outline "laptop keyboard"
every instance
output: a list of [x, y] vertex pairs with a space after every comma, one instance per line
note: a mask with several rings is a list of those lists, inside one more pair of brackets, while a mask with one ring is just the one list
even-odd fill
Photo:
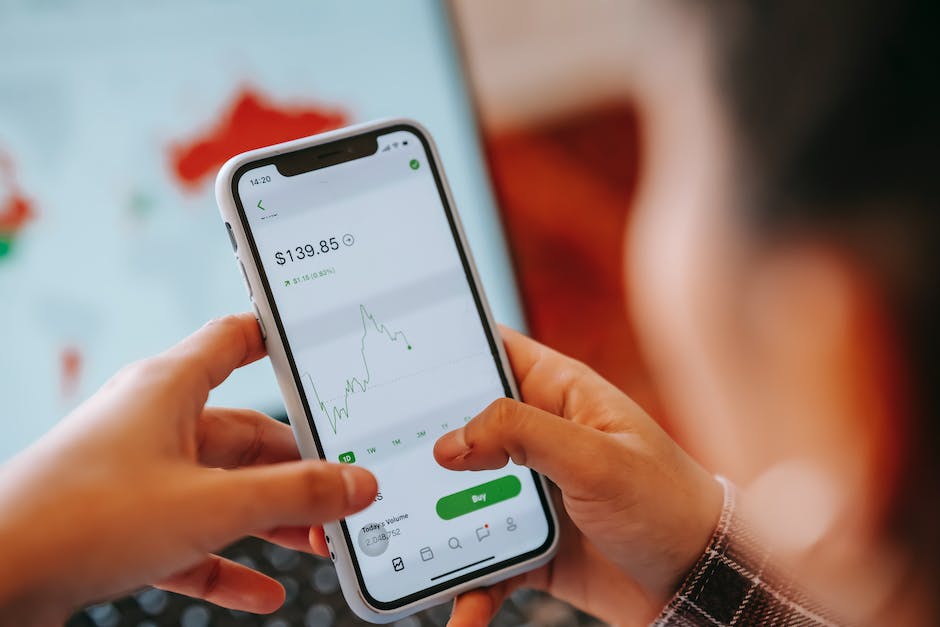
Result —
[[[88, 607], [71, 618], [66, 627], [160, 627], [170, 625], [197, 627], [257, 626], [262, 627], [343, 627], [351, 625], [369, 625], [356, 617], [346, 606], [333, 565], [329, 560], [283, 548], [254, 538], [247, 538], [228, 548], [223, 554], [227, 557], [276, 578], [285, 588], [286, 600], [281, 609], [271, 615], [260, 615], [224, 609], [198, 600], [152, 588], [145, 588], [121, 599]], [[572, 609], [566, 605], [534, 591], [519, 590], [507, 601], [492, 624], [498, 627], [528, 624], [548, 625], [557, 627], [599, 625], [597, 621]], [[444, 626], [450, 614], [450, 603], [398, 621], [395, 625], [401, 627]]]

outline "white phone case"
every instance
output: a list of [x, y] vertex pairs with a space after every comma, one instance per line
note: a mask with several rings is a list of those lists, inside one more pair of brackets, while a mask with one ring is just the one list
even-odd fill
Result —
[[[460, 244], [465, 252], [474, 283], [481, 300], [486, 320], [497, 340], [499, 358], [509, 381], [513, 397], [519, 398], [512, 371], [490, 311], [433, 139], [422, 125], [410, 119], [389, 119], [370, 122], [251, 151], [235, 156], [222, 166], [216, 180], [216, 198], [223, 219], [231, 230], [236, 249], [235, 255], [243, 269], [254, 310], [265, 337], [265, 343], [302, 458], [320, 458], [282, 340], [277, 330], [275, 319], [264, 289], [259, 270], [251, 254], [247, 237], [237, 210], [232, 190], [232, 177], [242, 165], [260, 159], [290, 152], [380, 129], [404, 124], [415, 127], [426, 139], [443, 184], [444, 192], [454, 218]], [[355, 614], [364, 620], [375, 623], [389, 623], [430, 607], [447, 602], [460, 593], [483, 586], [487, 586], [543, 565], [552, 559], [557, 550], [559, 534], [558, 518], [549, 497], [548, 506], [555, 532], [553, 542], [544, 553], [526, 561], [468, 581], [393, 610], [383, 610], [372, 606], [360, 590], [349, 549], [338, 521], [325, 524], [324, 528], [344, 597]], [[538, 477], [547, 496], [548, 486], [544, 478]]]

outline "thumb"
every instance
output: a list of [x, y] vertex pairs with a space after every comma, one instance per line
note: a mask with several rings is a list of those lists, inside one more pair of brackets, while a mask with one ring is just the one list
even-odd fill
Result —
[[606, 488], [612, 488], [614, 483], [608, 475], [614, 470], [601, 460], [606, 459], [604, 450], [612, 445], [611, 436], [584, 425], [570, 421], [512, 399], [502, 398], [492, 403], [465, 426], [442, 436], [435, 445], [434, 454], [439, 464], [453, 470], [472, 470], [493, 469], [505, 466], [510, 459], [517, 464], [527, 466], [551, 479], [566, 495], [584, 498], [604, 497]]
[[199, 509], [208, 513], [207, 518], [214, 519], [219, 525], [215, 530], [230, 539], [251, 533], [283, 526], [312, 526], [339, 519], [364, 508], [372, 503], [377, 492], [377, 482], [370, 472], [360, 467], [346, 464], [334, 464], [321, 461], [306, 460], [300, 461], [242, 468], [234, 470], [207, 470], [206, 481], [199, 493]]

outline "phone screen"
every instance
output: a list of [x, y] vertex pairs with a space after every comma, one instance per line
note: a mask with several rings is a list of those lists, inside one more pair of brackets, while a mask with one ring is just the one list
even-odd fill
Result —
[[481, 574], [533, 557], [546, 549], [555, 535], [542, 487], [531, 470], [512, 464], [495, 471], [457, 472], [442, 469], [431, 454], [436, 438], [466, 422], [495, 399], [511, 394], [470, 268], [429, 145], [418, 130], [403, 125], [374, 133], [374, 150], [364, 156], [296, 173], [273, 157], [242, 167], [234, 177], [235, 198], [282, 335], [320, 452], [328, 460], [362, 465], [377, 475], [380, 494], [369, 508], [346, 519], [343, 526], [361, 588], [371, 604], [381, 609], [395, 608]]

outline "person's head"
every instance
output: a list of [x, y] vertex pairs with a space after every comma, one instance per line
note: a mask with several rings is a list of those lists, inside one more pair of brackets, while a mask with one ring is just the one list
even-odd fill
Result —
[[[819, 573], [830, 578], [832, 595], [848, 594], [861, 615], [868, 611], [859, 597], [862, 586], [875, 586], [864, 598], [874, 607], [884, 602], [916, 555], [922, 583], [940, 572], [940, 426], [939, 331], [940, 206], [940, 46], [938, 4], [932, 0], [796, 2], [671, 0], [651, 20], [650, 72], [637, 69], [637, 109], [641, 122], [640, 183], [626, 244], [626, 280], [641, 342], [659, 385], [668, 421], [683, 444], [709, 466], [748, 487], [763, 518], [794, 553], [812, 554]], [[879, 563], [880, 581], [852, 568], [869, 568]]]

